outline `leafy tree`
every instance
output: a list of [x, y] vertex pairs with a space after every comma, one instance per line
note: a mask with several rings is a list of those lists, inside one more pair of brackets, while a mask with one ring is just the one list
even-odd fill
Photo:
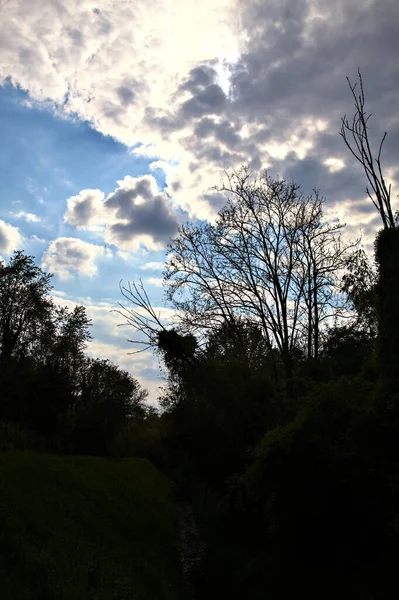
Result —
[[377, 303], [376, 290], [378, 273], [376, 268], [370, 261], [363, 249], [358, 249], [349, 259], [346, 266], [346, 272], [343, 276], [342, 281], [342, 291], [346, 296], [356, 316], [356, 327], [366, 330], [370, 336], [375, 336], [377, 332], [378, 317], [377, 316]]
[[48, 449], [101, 453], [109, 452], [110, 444], [119, 431], [135, 420], [143, 419], [145, 393], [134, 378], [108, 361], [88, 359], [85, 354], [86, 344], [91, 338], [90, 331], [91, 322], [83, 305], [72, 309], [56, 306], [51, 299], [51, 275], [44, 272], [34, 264], [34, 258], [16, 251], [7, 265], [0, 265], [0, 353], [1, 417], [23, 426], [45, 438]]
[[[190, 480], [195, 475], [198, 480], [217, 488], [223, 487], [226, 478], [245, 466], [249, 449], [255, 445], [265, 430], [275, 425], [280, 409], [271, 379], [270, 358], [262, 354], [265, 349], [263, 337], [255, 324], [242, 322], [239, 329], [230, 330], [224, 324], [210, 334], [199, 352], [190, 336], [185, 336], [174, 331], [160, 334], [162, 352], [166, 355], [165, 362], [169, 370], [168, 385], [161, 403], [166, 411], [165, 416], [168, 426], [169, 453], [181, 464], [180, 478], [185, 472]], [[244, 352], [244, 339], [249, 344]]]
[[75, 417], [75, 424], [76, 428], [73, 434], [75, 452], [98, 454], [107, 454], [111, 444], [115, 437], [132, 419], [142, 417], [143, 403], [147, 394], [140, 386], [138, 382], [126, 371], [122, 370], [108, 360], [92, 359], [86, 359], [82, 369], [78, 396], [75, 401], [72, 411]]
[[15, 251], [8, 264], [0, 263], [0, 363], [3, 367], [13, 359], [20, 360], [33, 351], [37, 344], [47, 332], [50, 325], [53, 305], [49, 297], [49, 293], [51, 289], [51, 275], [45, 273], [34, 264], [34, 258], [25, 254], [21, 251]]
[[[266, 585], [273, 599], [294, 592], [305, 591], [310, 598], [317, 598], [321, 593], [327, 598], [336, 597], [337, 590], [345, 586], [349, 596], [355, 598], [376, 598], [384, 577], [384, 554], [387, 550], [391, 515], [388, 505], [391, 500], [388, 482], [381, 477], [383, 467], [379, 448], [382, 432], [373, 400], [375, 393], [374, 385], [359, 378], [345, 378], [317, 386], [306, 399], [296, 417], [289, 423], [267, 433], [255, 451], [252, 462], [236, 486], [232, 486], [230, 498], [234, 505], [245, 511], [244, 519], [254, 538], [253, 543], [261, 558], [252, 577], [258, 579], [259, 588]], [[292, 574], [291, 580], [283, 580], [285, 570]]]

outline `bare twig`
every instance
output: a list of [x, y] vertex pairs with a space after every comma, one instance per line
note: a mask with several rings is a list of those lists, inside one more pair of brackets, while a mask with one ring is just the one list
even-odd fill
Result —
[[377, 157], [374, 157], [371, 148], [368, 132], [369, 126], [368, 124], [371, 114], [367, 115], [365, 108], [365, 96], [362, 76], [359, 68], [358, 73], [360, 88], [360, 92], [358, 95], [356, 89], [358, 84], [352, 84], [349, 78], [347, 77], [348, 84], [354, 100], [355, 109], [355, 113], [350, 123], [345, 114], [342, 120], [340, 134], [351, 153], [362, 166], [367, 178], [368, 184], [366, 188], [366, 192], [380, 215], [385, 228], [395, 228], [395, 222], [391, 205], [391, 184], [387, 187], [383, 173], [381, 162], [381, 155], [383, 146], [388, 132], [384, 133], [379, 146]]
[[162, 322], [160, 313], [157, 314], [152, 305], [141, 279], [140, 278], [139, 283], [133, 282], [129, 282], [124, 286], [121, 279], [119, 286], [123, 297], [133, 306], [128, 308], [118, 301], [119, 308], [111, 311], [120, 314], [127, 321], [117, 326], [130, 326], [134, 328], [137, 333], [142, 333], [145, 340], [135, 339], [128, 339], [129, 343], [145, 346], [130, 353], [135, 354], [157, 347], [159, 332], [166, 329]]

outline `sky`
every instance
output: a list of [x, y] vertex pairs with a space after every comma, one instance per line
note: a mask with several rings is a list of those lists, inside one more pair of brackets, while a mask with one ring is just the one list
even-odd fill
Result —
[[[112, 311], [122, 299], [118, 283], [142, 279], [154, 307], [163, 307], [162, 272], [167, 244], [183, 221], [213, 220], [225, 199], [213, 188], [222, 182], [224, 172], [244, 165], [298, 182], [306, 195], [316, 186], [326, 198], [326, 217], [346, 223], [345, 236], [361, 236], [368, 250], [380, 225], [374, 207], [365, 194], [365, 177], [338, 135], [342, 116], [354, 114], [346, 76], [355, 81], [360, 67], [366, 90], [366, 109], [372, 113], [370, 135], [376, 144], [387, 130], [383, 159], [388, 180], [392, 183], [395, 209], [399, 178], [399, 3], [393, 0], [201, 0], [0, 0], [0, 255], [6, 262], [15, 249], [25, 249], [45, 271], [53, 272], [54, 299], [64, 305], [84, 304], [93, 323], [89, 354], [112, 360], [130, 372], [150, 391], [149, 400], [156, 403], [160, 381], [157, 359], [148, 352], [128, 354], [134, 349], [127, 339], [135, 334], [123, 325], [123, 317]], [[171, 316], [167, 306], [162, 315]]]

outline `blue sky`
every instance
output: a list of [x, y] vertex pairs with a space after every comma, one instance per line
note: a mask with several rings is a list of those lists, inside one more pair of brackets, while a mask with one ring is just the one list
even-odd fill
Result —
[[84, 303], [93, 322], [94, 339], [89, 348], [93, 355], [112, 359], [132, 372], [150, 392], [152, 402], [157, 397], [158, 364], [149, 352], [130, 357], [125, 339], [133, 333], [117, 327], [122, 317], [110, 311], [121, 298], [118, 281], [143, 279], [154, 306], [162, 306], [161, 272], [168, 240], [184, 220], [213, 219], [224, 200], [214, 189], [225, 171], [245, 164], [296, 180], [307, 194], [316, 185], [327, 198], [326, 217], [347, 223], [345, 236], [357, 236], [361, 230], [365, 247], [370, 248], [379, 223], [366, 192], [361, 168], [353, 162], [338, 134], [341, 116], [353, 110], [345, 76], [355, 79], [360, 66], [364, 78], [369, 111], [373, 113], [371, 136], [376, 140], [388, 130], [384, 159], [387, 177], [397, 191], [399, 172], [397, 161], [399, 133], [399, 13], [396, 0], [338, 0], [333, 4], [322, 0], [244, 0], [138, 1], [10, 0], [1, 7], [0, 42], [0, 255], [6, 260], [17, 247], [35, 255], [38, 264], [54, 273], [55, 298], [63, 304]]
[[[39, 265], [51, 241], [60, 237], [75, 238], [97, 245], [104, 246], [103, 238], [94, 232], [77, 230], [74, 226], [64, 222], [67, 199], [85, 189], [99, 188], [108, 196], [117, 186], [117, 181], [123, 179], [126, 174], [135, 177], [148, 173], [151, 160], [133, 155], [127, 146], [98, 132], [86, 122], [76, 118], [59, 116], [50, 108], [30, 101], [28, 93], [6, 83], [0, 90], [0, 175], [2, 183], [0, 194], [0, 218], [19, 230], [22, 238], [17, 246], [34, 255]], [[92, 353], [111, 358], [137, 375], [132, 363], [134, 359], [126, 354], [134, 348], [124, 339], [132, 336], [129, 330], [116, 327], [124, 321], [120, 315], [108, 313], [122, 298], [119, 292], [119, 281], [143, 279], [155, 305], [162, 303], [162, 289], [151, 283], [151, 278], [161, 279], [165, 251], [148, 251], [144, 247], [134, 254], [121, 258], [116, 247], [106, 244], [110, 256], [96, 259], [97, 271], [91, 278], [72, 270], [67, 278], [59, 277], [55, 269], [53, 280], [56, 297], [61, 304], [85, 303], [93, 320], [93, 344], [89, 347]], [[153, 390], [153, 383], [158, 383], [158, 363], [149, 356], [146, 361], [139, 361], [141, 378]], [[164, 171], [158, 170], [153, 174], [161, 190], [165, 185]], [[2, 252], [3, 257], [6, 261], [12, 252]]]

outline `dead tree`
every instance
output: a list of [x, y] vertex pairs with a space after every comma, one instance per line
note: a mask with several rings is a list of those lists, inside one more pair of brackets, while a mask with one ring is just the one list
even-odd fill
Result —
[[383, 173], [381, 162], [381, 152], [388, 132], [385, 132], [380, 142], [377, 155], [375, 156], [370, 144], [369, 133], [369, 120], [372, 115], [365, 112], [365, 97], [362, 76], [359, 68], [358, 72], [359, 82], [359, 93], [357, 93], [357, 83], [352, 84], [349, 78], [346, 78], [354, 100], [355, 110], [355, 114], [350, 122], [345, 115], [342, 119], [340, 134], [351, 153], [362, 166], [368, 181], [366, 191], [381, 217], [385, 229], [390, 228], [395, 228], [395, 219], [392, 211], [391, 202], [391, 185], [387, 185]]

